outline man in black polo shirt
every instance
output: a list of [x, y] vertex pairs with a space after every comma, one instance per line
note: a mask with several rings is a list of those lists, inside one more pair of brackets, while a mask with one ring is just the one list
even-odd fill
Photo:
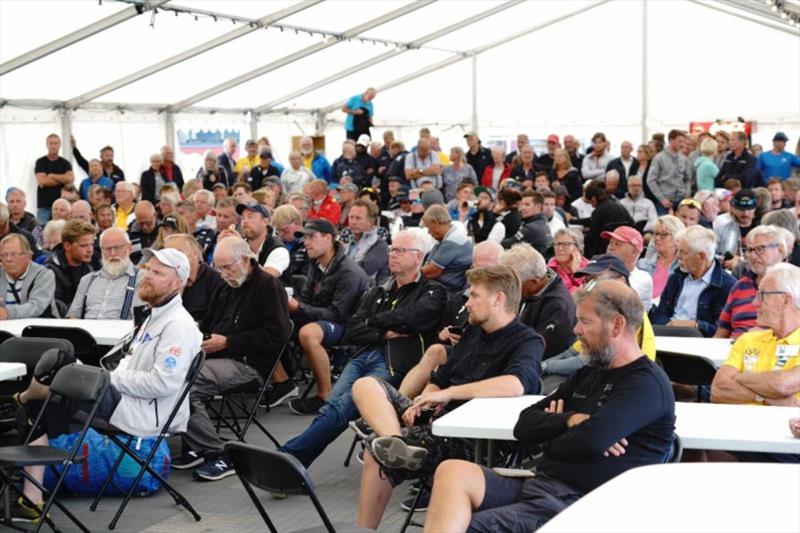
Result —
[[247, 181], [254, 191], [262, 187], [263, 182], [267, 177], [274, 176], [280, 178], [280, 173], [276, 167], [272, 165], [272, 153], [268, 150], [262, 150], [259, 155], [259, 165], [252, 168]]
[[[465, 305], [469, 313], [468, 324], [447, 362], [434, 372], [423, 392], [412, 401], [401, 394], [387, 382], [373, 377], [362, 378], [353, 385], [353, 396], [362, 417], [376, 435], [368, 441], [370, 453], [364, 456], [359, 509], [359, 526], [376, 529], [391, 495], [394, 484], [411, 472], [421, 469], [430, 451], [407, 443], [407, 437], [402, 436], [402, 424], [414, 431], [417, 425], [442, 446], [449, 447], [431, 435], [424, 421], [431, 417], [456, 408], [472, 398], [488, 396], [499, 397], [533, 394], [539, 392], [539, 371], [544, 346], [542, 338], [516, 317], [521, 295], [521, 283], [518, 275], [510, 267], [495, 266], [470, 270], [467, 276], [470, 289], [469, 299]], [[443, 456], [462, 456], [458, 450], [451, 448]], [[451, 530], [446, 527], [436, 531]]]
[[486, 468], [460, 460], [446, 461], [437, 468], [431, 502], [425, 526], [429, 531], [534, 531], [587, 492], [630, 468], [666, 462], [671, 451], [674, 427], [674, 398], [669, 380], [663, 371], [643, 354], [637, 342], [637, 331], [642, 322], [643, 308], [637, 293], [620, 282], [600, 281], [590, 289], [581, 289], [576, 293], [578, 323], [575, 329], [591, 361], [552, 394], [523, 411], [514, 429], [514, 437], [523, 444], [542, 446], [544, 454], [535, 477], [527, 479], [503, 477]]
[[485, 168], [493, 164], [493, 160], [491, 154], [491, 150], [482, 146], [480, 139], [477, 132], [472, 131], [465, 134], [464, 137], [467, 141], [468, 149], [466, 156], [467, 163], [471, 165], [479, 179], [483, 174]]
[[37, 192], [37, 218], [40, 224], [46, 223], [51, 217], [51, 207], [53, 202], [59, 198], [63, 187], [73, 183], [75, 179], [71, 164], [65, 159], [59, 156], [61, 145], [61, 139], [55, 133], [48, 135], [46, 142], [48, 154], [36, 160], [34, 171], [38, 187]]

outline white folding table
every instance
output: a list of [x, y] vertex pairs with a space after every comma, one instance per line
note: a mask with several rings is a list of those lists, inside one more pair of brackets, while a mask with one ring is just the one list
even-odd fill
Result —
[[[676, 432], [680, 437], [684, 448], [719, 450], [800, 454], [800, 439], [793, 438], [788, 426], [788, 419], [800, 416], [800, 407], [787, 407], [676, 402]], [[433, 433], [439, 436], [494, 440], [514, 440], [513, 431], [520, 412], [543, 397], [532, 395], [512, 398], [484, 398], [474, 399], [433, 422]]]
[[626, 471], [592, 491], [564, 510], [539, 529], [538, 533], [665, 533], [702, 531], [708, 533], [748, 533], [758, 531], [778, 533], [795, 533], [800, 530], [800, 513], [797, 506], [800, 501], [800, 465], [749, 463], [682, 463], [645, 466]]
[[27, 373], [27, 369], [26, 365], [22, 363], [6, 362], [0, 362], [0, 381], [6, 380], [10, 380], [18, 377], [23, 376]]
[[0, 321], [0, 330], [6, 331], [20, 337], [24, 328], [31, 325], [42, 326], [71, 327], [83, 329], [93, 336], [99, 345], [113, 346], [133, 330], [133, 320], [100, 320], [78, 319], [51, 319], [36, 318], [32, 319], [24, 319], [4, 320]]

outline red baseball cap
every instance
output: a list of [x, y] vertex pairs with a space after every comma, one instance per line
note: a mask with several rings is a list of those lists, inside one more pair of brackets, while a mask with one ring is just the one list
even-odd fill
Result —
[[605, 231], [601, 233], [601, 238], [608, 240], [613, 238], [614, 239], [631, 244], [636, 248], [640, 254], [644, 247], [643, 237], [635, 228], [628, 226], [621, 226], [612, 231]]
[[547, 142], [550, 143], [552, 143], [550, 142], [558, 144], [560, 143], [559, 138], [558, 136], [554, 134], [550, 134], [547, 138]]

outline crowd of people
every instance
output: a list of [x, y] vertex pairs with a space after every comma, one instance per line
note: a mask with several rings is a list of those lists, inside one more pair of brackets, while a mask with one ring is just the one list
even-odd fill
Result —
[[[115, 164], [110, 145], [87, 162], [71, 137], [72, 157], [88, 176], [79, 183], [55, 133], [46, 138], [47, 153], [34, 164], [37, 192], [35, 216], [22, 189], [8, 188], [0, 212], [0, 320], [37, 317], [134, 320], [135, 330], [122, 363], [112, 374], [114, 397], [103, 403], [100, 415], [137, 437], [158, 433], [158, 404], [168, 413], [192, 356], [202, 349], [208, 357], [175, 424], [183, 433], [183, 449], [171, 467], [194, 470], [196, 480], [215, 481], [235, 473], [206, 406], [218, 393], [270, 379], [267, 406], [286, 404], [295, 414], [314, 416], [306, 430], [279, 447], [308, 466], [349, 426], [365, 443], [358, 515], [359, 525], [377, 529], [394, 487], [408, 479], [420, 480], [429, 531], [533, 530], [585, 493], [628, 468], [665, 461], [671, 451], [675, 419], [673, 387], [655, 361], [654, 325], [690, 329], [705, 337], [735, 338], [732, 351], [706, 395], [716, 402], [797, 405], [800, 400], [800, 177], [800, 157], [785, 151], [787, 135], [775, 133], [772, 149], [754, 157], [742, 132], [656, 134], [644, 144], [621, 141], [619, 158], [611, 156], [609, 139], [599, 131], [584, 150], [572, 135], [548, 135], [546, 152], [537, 155], [526, 134], [519, 134], [515, 152], [483, 145], [476, 131], [445, 153], [428, 127], [408, 146], [385, 129], [379, 142], [370, 137], [376, 91], [370, 88], [345, 104], [347, 139], [332, 161], [305, 136], [281, 166], [267, 139], [247, 140], [239, 157], [237, 138], [225, 138], [220, 155], [208, 151], [195, 178], [184, 176], [169, 145], [162, 148], [136, 182]], [[551, 394], [522, 413], [514, 432], [520, 443], [543, 452], [536, 479], [510, 479], [473, 464], [470, 447], [432, 435], [429, 422], [472, 398]], [[315, 393], [300, 399], [294, 358], [275, 358], [286, 341], [296, 348], [313, 374]], [[15, 400], [32, 411], [47, 389], [37, 381]], [[34, 518], [42, 494], [28, 485], [18, 507]], [[798, 461], [796, 456], [736, 453], [738, 460]], [[37, 444], [63, 427], [54, 420], [36, 434]], [[799, 421], [791, 429], [800, 438]]]

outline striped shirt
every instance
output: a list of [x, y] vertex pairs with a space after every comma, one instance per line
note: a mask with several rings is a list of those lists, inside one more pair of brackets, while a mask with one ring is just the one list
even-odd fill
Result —
[[756, 327], [756, 310], [752, 302], [756, 296], [755, 274], [749, 272], [737, 281], [732, 288], [722, 312], [718, 320], [718, 327], [731, 331], [730, 338], [736, 338], [740, 335]]

